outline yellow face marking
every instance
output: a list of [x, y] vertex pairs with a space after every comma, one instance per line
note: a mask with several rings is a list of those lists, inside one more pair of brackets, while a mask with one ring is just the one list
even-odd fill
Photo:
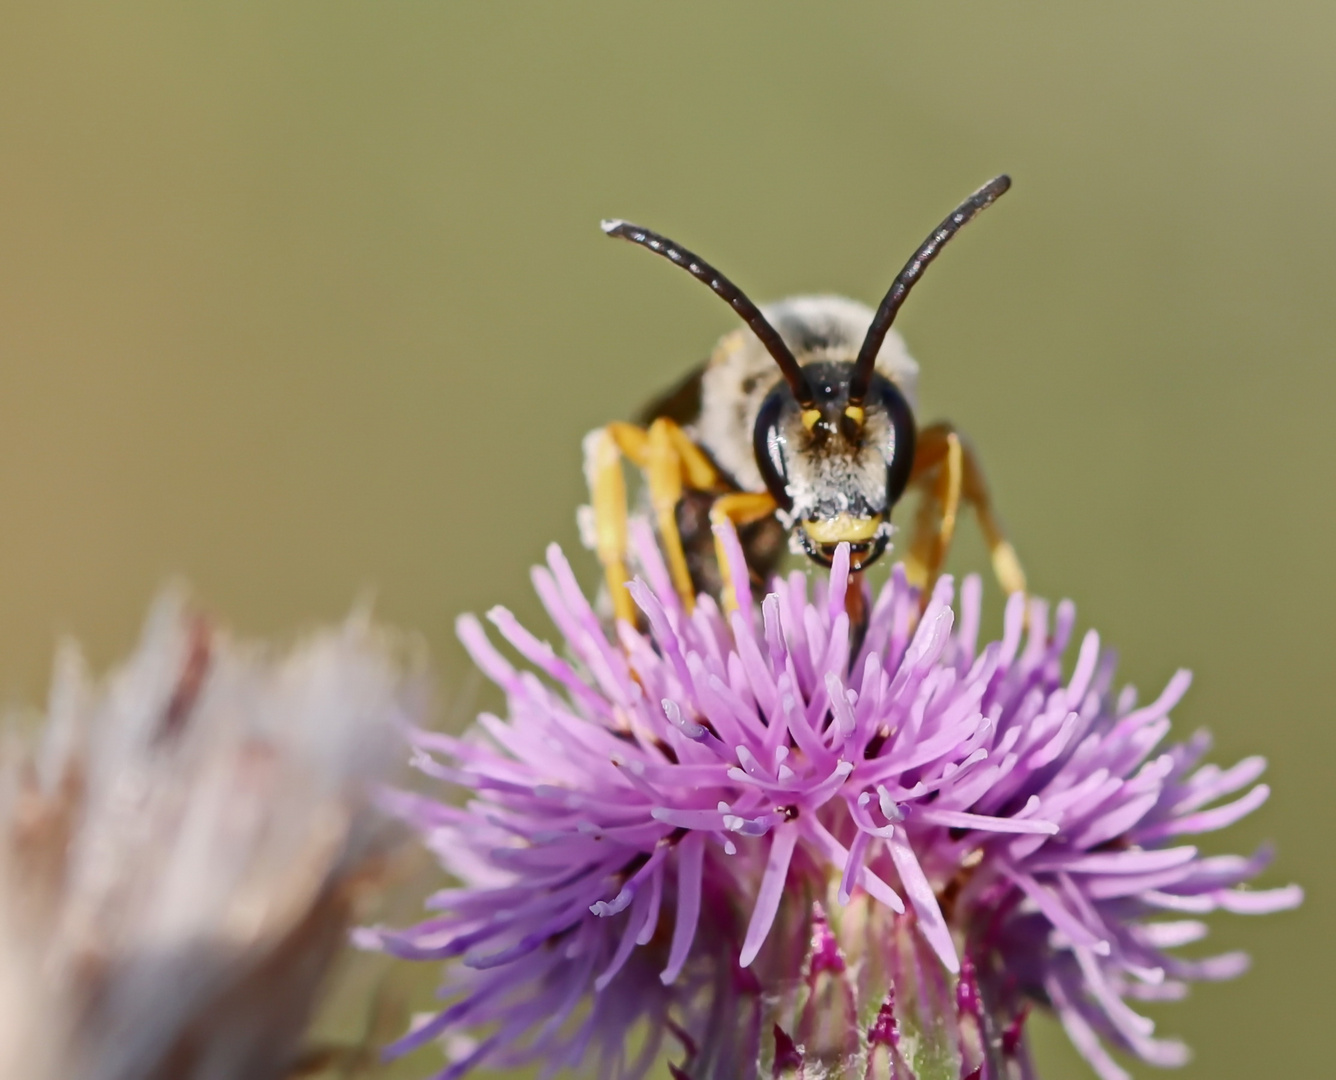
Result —
[[865, 419], [865, 410], [860, 406], [851, 406], [846, 407], [844, 411], [845, 416], [856, 425], [861, 427]]
[[801, 419], [804, 426], [808, 431], [812, 431], [821, 418], [821, 412], [817, 409], [808, 409], [801, 412]]
[[856, 518], [846, 513], [824, 521], [804, 521], [801, 526], [811, 540], [819, 544], [836, 544], [841, 542], [860, 543], [872, 539], [878, 532], [882, 519], [880, 515], [864, 518]]

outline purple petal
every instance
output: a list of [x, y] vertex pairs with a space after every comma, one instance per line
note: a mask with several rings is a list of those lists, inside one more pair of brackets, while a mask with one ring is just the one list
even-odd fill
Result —
[[1079, 706], [1087, 690], [1094, 675], [1098, 661], [1100, 640], [1097, 632], [1089, 630], [1083, 640], [1076, 666], [1066, 689], [1067, 709], [1073, 709]]
[[750, 577], [744, 553], [735, 528], [730, 522], [713, 526], [713, 534], [723, 550], [727, 564], [726, 573], [727, 583], [732, 589], [739, 611], [751, 613], [753, 606]]
[[474, 615], [462, 615], [456, 621], [456, 634], [470, 657], [482, 672], [493, 682], [507, 692], [512, 692], [518, 688], [518, 676], [515, 670], [491, 644], [479, 620]]
[[1138, 839], [1152, 841], [1176, 835], [1204, 833], [1227, 827], [1251, 813], [1266, 801], [1270, 793], [1269, 785], [1259, 784], [1244, 796], [1228, 804], [1166, 821], [1138, 832]]
[[[636, 938], [636, 944], [641, 945], [647, 944], [652, 940], [657, 927], [663, 889], [664, 870], [661, 864], [655, 867], [649, 879], [650, 890], [646, 914], [641, 929]], [[667, 850], [662, 847], [658, 850]]]
[[[1120, 805], [1095, 817], [1088, 825], [1074, 836], [1071, 841], [1073, 847], [1084, 849], [1095, 847], [1120, 837], [1140, 821], [1160, 800], [1160, 792], [1156, 790], [1144, 795], [1127, 800]], [[1139, 839], [1150, 839], [1147, 831], [1137, 833]]]
[[1031, 899], [1057, 930], [1061, 931], [1073, 945], [1088, 946], [1099, 952], [1107, 952], [1110, 946], [1066, 908], [1057, 895], [1028, 875], [1003, 866], [1004, 873], [1021, 888], [1024, 893]]
[[1143, 924], [1135, 929], [1135, 936], [1147, 946], [1157, 949], [1177, 948], [1203, 939], [1209, 933], [1206, 924], [1198, 920], [1179, 920]]
[[1173, 958], [1166, 961], [1176, 974], [1199, 981], [1228, 981], [1238, 977], [1247, 971], [1250, 966], [1250, 957], [1245, 953], [1236, 951], [1200, 960], [1189, 961]]
[[[826, 853], [828, 859], [835, 865], [845, 865], [850, 858], [850, 854], [813, 815], [805, 815], [798, 820], [805, 834], [818, 848]], [[872, 897], [899, 915], [905, 912], [904, 902], [891, 887], [864, 865], [859, 872], [858, 884]]]
[[897, 827], [894, 833], [886, 842], [906, 892], [918, 915], [924, 935], [946, 968], [954, 974], [960, 971], [960, 960], [933, 890], [901, 828]]
[[1033, 871], [1060, 869], [1070, 873], [1109, 874], [1145, 874], [1182, 866], [1196, 858], [1197, 848], [1189, 846], [1168, 849], [1115, 851], [1094, 853], [1077, 853], [1070, 855], [1056, 855], [1034, 860], [1028, 866]]
[[847, 697], [844, 686], [839, 676], [832, 671], [828, 671], [825, 677], [825, 684], [830, 702], [836, 730], [841, 739], [846, 739], [852, 736], [856, 728], [856, 721], [853, 708]]
[[744, 968], [749, 967], [759, 952], [773, 924], [779, 905], [793, 852], [798, 838], [798, 830], [790, 826], [782, 826], [774, 831], [765, 870], [758, 889], [751, 919], [747, 929], [739, 958], [739, 965]]
[[913, 810], [913, 821], [952, 828], [1008, 833], [1021, 833], [1053, 835], [1059, 831], [1058, 825], [1047, 821], [989, 816], [970, 813], [935, 809], [930, 806]]
[[1170, 680], [1158, 698], [1149, 705], [1131, 712], [1120, 720], [1111, 733], [1113, 737], [1124, 736], [1148, 722], [1160, 718], [1174, 708], [1186, 693], [1192, 681], [1191, 672], [1181, 668]]
[[1268, 914], [1298, 907], [1303, 902], [1303, 889], [1296, 884], [1273, 889], [1252, 891], [1246, 890], [1227, 890], [1217, 894], [1220, 908], [1238, 914]]
[[604, 971], [594, 980], [595, 992], [602, 992], [621, 970], [636, 945], [639, 934], [643, 928], [645, 911], [649, 893], [637, 894], [614, 955]]
[[863, 868], [865, 855], [872, 838], [870, 834], [860, 830], [849, 847], [849, 853], [845, 862], [838, 893], [839, 903], [844, 904], [849, 903], [854, 888]]
[[827, 598], [827, 619], [833, 623], [840, 614], [845, 614], [846, 595], [849, 584], [850, 546], [847, 542], [841, 542], [837, 547], [835, 555], [832, 559]]
[[1057, 977], [1051, 975], [1045, 982], [1045, 987], [1064, 1028], [1075, 1047], [1103, 1080], [1132, 1080], [1131, 1076], [1114, 1062], [1102, 1045], [1093, 1029], [1072, 1004], [1065, 988]]
[[557, 657], [551, 645], [538, 639], [523, 627], [511, 612], [503, 607], [497, 606], [487, 612], [488, 619], [515, 649], [531, 663], [580, 698], [582, 702], [599, 713], [607, 714], [610, 710], [608, 701], [586, 685], [566, 662]]
[[1214, 766], [1205, 766], [1185, 784], [1187, 795], [1176, 804], [1175, 810], [1180, 813], [1198, 809], [1217, 799], [1241, 789], [1254, 781], [1266, 770], [1266, 759], [1258, 755], [1242, 760], [1228, 770], [1221, 770]]
[[700, 910], [704, 844], [704, 838], [698, 833], [689, 833], [678, 845], [678, 875], [676, 920], [667, 965], [659, 977], [664, 985], [669, 985], [676, 980], [686, 960], [695, 935]]
[[1090, 949], [1079, 947], [1073, 950], [1085, 979], [1085, 988], [1103, 1009], [1106, 1016], [1123, 1037], [1131, 1040], [1148, 1036], [1154, 1031], [1154, 1022], [1131, 1009], [1110, 986], [1094, 954]]

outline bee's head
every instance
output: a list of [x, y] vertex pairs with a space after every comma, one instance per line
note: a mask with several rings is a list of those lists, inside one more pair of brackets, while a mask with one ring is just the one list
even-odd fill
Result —
[[760, 408], [753, 434], [756, 461], [768, 487], [793, 531], [795, 541], [812, 559], [829, 566], [840, 542], [851, 544], [851, 567], [859, 570], [874, 561], [886, 548], [890, 535], [889, 512], [908, 482], [914, 451], [914, 422], [907, 403], [893, 384], [875, 371], [876, 359], [897, 312], [922, 273], [957, 231], [1008, 189], [1011, 180], [1005, 175], [994, 178], [969, 197], [931, 233], [900, 272], [876, 312], [854, 361], [799, 363], [785, 341], [757, 307], [737, 286], [703, 259], [664, 236], [620, 220], [603, 221], [604, 232], [648, 248], [687, 270], [721, 297], [746, 322], [775, 361], [783, 378]]
[[874, 372], [861, 403], [850, 402], [849, 389], [854, 367], [848, 363], [816, 362], [802, 368], [811, 397], [805, 405], [800, 403], [787, 383], [779, 382], [759, 410], [753, 436], [756, 459], [770, 493], [775, 498], [799, 548], [817, 562], [828, 567], [840, 542], [850, 543], [852, 569], [859, 570], [871, 564], [885, 551], [891, 532], [889, 514], [908, 482], [914, 454], [915, 426], [910, 406], [894, 384]]

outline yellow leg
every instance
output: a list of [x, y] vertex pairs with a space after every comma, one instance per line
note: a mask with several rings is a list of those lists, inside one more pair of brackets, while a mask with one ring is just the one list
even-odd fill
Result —
[[945, 561], [954, 533], [962, 487], [963, 449], [955, 432], [945, 432], [939, 442], [931, 438], [920, 438], [915, 455], [915, 470], [910, 482], [923, 489], [905, 562], [908, 581], [918, 588], [925, 603]]
[[604, 570], [606, 583], [616, 618], [635, 624], [637, 611], [626, 586], [629, 580], [626, 565], [627, 539], [627, 505], [625, 484], [618, 447], [608, 429], [598, 429], [587, 435], [584, 445], [586, 478], [590, 489], [595, 533], [595, 551]]
[[989, 551], [996, 578], [1006, 593], [1025, 592], [1027, 585], [1026, 576], [1013, 546], [1006, 538], [1001, 525], [992, 506], [990, 497], [981, 472], [976, 463], [972, 464], [972, 455], [966, 447], [964, 481], [964, 499], [973, 505]]
[[[736, 492], [720, 496], [711, 506], [710, 517], [712, 525], [730, 522], [736, 527], [764, 519], [776, 511], [777, 505], [773, 497], [768, 493]], [[731, 585], [725, 585], [722, 598], [725, 611], [731, 612], [737, 609], [737, 599]], [[722, 578], [727, 581], [725, 553], [716, 539], [716, 554]]]
[[694, 590], [676, 519], [676, 510], [685, 488], [708, 491], [720, 487], [721, 479], [713, 464], [673, 421], [659, 417], [646, 429], [618, 421], [588, 436], [586, 444], [586, 469], [594, 512], [597, 549], [618, 618], [634, 621], [635, 609], [626, 588], [626, 528], [627, 510], [625, 484], [620, 462], [621, 455], [644, 471], [663, 549], [674, 584], [688, 612], [694, 607]]
[[686, 434], [675, 422], [665, 418], [661, 418], [652, 422], [651, 429], [662, 426], [681, 462], [683, 478], [689, 488], [698, 491], [710, 491], [721, 487], [721, 478], [718, 470], [708, 457]]
[[906, 571], [910, 581], [921, 588], [926, 601], [942, 568], [954, 533], [959, 504], [963, 500], [974, 508], [988, 547], [995, 575], [1006, 593], [1025, 592], [1026, 579], [1014, 549], [1006, 539], [992, 504], [980, 464], [974, 453], [949, 424], [941, 423], [925, 428], [919, 435], [911, 484], [922, 489], [923, 494], [906, 560]]
[[643, 464], [651, 505], [655, 514], [660, 540], [674, 585], [689, 613], [694, 606], [694, 588], [678, 528], [676, 512], [684, 490], [684, 466], [670, 433], [670, 421], [658, 418], [650, 426], [648, 433], [648, 458]]

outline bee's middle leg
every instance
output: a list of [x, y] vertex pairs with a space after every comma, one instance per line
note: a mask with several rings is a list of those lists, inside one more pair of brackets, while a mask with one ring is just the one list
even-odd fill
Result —
[[954, 534], [960, 503], [963, 475], [963, 449], [958, 433], [933, 426], [919, 436], [910, 484], [923, 490], [904, 562], [908, 583], [919, 589], [922, 601], [926, 604], [947, 557]]
[[[721, 485], [721, 476], [709, 459], [671, 419], [658, 418], [646, 429], [625, 422], [614, 422], [602, 430], [608, 444], [644, 473], [661, 544], [675, 588], [688, 612], [694, 607], [694, 588], [677, 521], [677, 508], [685, 489], [712, 491]], [[620, 489], [620, 518], [621, 544], [608, 543], [610, 558], [604, 560], [610, 588], [617, 584], [625, 593], [625, 484]], [[618, 617], [631, 618], [634, 613], [628, 596], [624, 604], [627, 613], [618, 608]], [[604, 485], [610, 490], [617, 485], [609, 479]], [[600, 516], [595, 498], [596, 520]], [[590, 468], [591, 476], [597, 473], [597, 468]]]
[[923, 430], [919, 437], [910, 484], [923, 490], [905, 563], [908, 581], [921, 589], [925, 604], [941, 571], [954, 534], [960, 503], [967, 502], [974, 508], [987, 544], [996, 578], [1006, 593], [1025, 592], [1026, 578], [1014, 549], [1005, 536], [997, 516], [977, 457], [951, 425], [939, 422]]

